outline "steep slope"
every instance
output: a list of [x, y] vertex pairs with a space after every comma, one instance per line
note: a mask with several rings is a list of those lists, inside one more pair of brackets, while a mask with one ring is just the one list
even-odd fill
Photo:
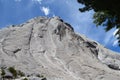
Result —
[[47, 79], [48, 80], [120, 80], [120, 55], [105, 48], [98, 43], [94, 41], [88, 39], [84, 36], [79, 34], [76, 34], [73, 29], [70, 25], [64, 22], [60, 18], [56, 17], [52, 18], [41, 17], [37, 17], [37, 18], [32, 19], [27, 22], [23, 24], [14, 26], [14, 25], [0, 30], [0, 65], [1, 67], [6, 66], [8, 67], [13, 66], [17, 69], [22, 71], [27, 75], [32, 74], [36, 74], [38, 73], [44, 75]]

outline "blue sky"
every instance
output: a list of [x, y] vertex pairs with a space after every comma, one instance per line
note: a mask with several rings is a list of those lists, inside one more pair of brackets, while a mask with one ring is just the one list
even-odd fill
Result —
[[105, 47], [115, 51], [120, 52], [120, 47], [119, 49], [117, 41], [113, 35], [114, 35], [115, 29], [113, 29], [110, 31], [106, 33], [104, 30], [104, 27], [100, 26], [101, 27], [96, 27], [94, 23], [93, 25], [93, 21], [92, 16], [94, 13], [93, 11], [88, 11], [84, 13], [81, 13], [77, 10], [81, 7], [83, 7], [83, 5], [77, 3], [77, 0], [0, 0], [0, 28], [1, 28], [14, 24], [16, 25], [25, 22], [30, 19], [39, 16], [45, 16], [50, 17], [57, 16], [61, 17], [64, 21], [69, 23], [73, 26], [75, 31], [79, 33], [83, 34], [89, 38], [94, 40], [100, 43], [105, 46]]

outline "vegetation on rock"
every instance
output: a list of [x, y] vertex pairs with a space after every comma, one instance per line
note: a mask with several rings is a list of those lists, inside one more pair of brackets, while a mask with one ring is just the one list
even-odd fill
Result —
[[14, 78], [17, 78], [17, 72], [14, 67], [9, 67], [8, 69], [11, 74], [12, 74]]

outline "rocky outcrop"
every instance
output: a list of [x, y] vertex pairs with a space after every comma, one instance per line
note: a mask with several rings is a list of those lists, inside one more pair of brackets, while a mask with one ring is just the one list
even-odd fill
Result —
[[42, 17], [38, 17], [27, 21], [27, 22], [20, 25], [14, 25], [0, 30], [0, 65], [1, 67], [6, 66], [8, 67], [13, 66], [17, 69], [22, 71], [23, 72], [27, 75], [34, 74], [40, 74], [45, 76], [47, 80], [120, 80], [120, 55], [105, 48], [103, 46], [96, 42], [92, 40], [90, 40], [84, 36], [80, 34], [75, 33], [73, 29], [69, 24], [64, 22], [64, 21], [57, 17], [51, 18]]

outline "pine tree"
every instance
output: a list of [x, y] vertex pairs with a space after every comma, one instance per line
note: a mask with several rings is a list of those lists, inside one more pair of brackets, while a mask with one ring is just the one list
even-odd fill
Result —
[[81, 13], [82, 12], [88, 11], [90, 10], [94, 10], [95, 12], [93, 16], [94, 20], [94, 22], [97, 26], [101, 25], [106, 26], [105, 30], [108, 31], [112, 29], [112, 28], [116, 28], [117, 30], [116, 34], [114, 35], [117, 37], [119, 44], [120, 47], [120, 0], [78, 0], [78, 3], [80, 3], [86, 6], [84, 7], [79, 9]]

